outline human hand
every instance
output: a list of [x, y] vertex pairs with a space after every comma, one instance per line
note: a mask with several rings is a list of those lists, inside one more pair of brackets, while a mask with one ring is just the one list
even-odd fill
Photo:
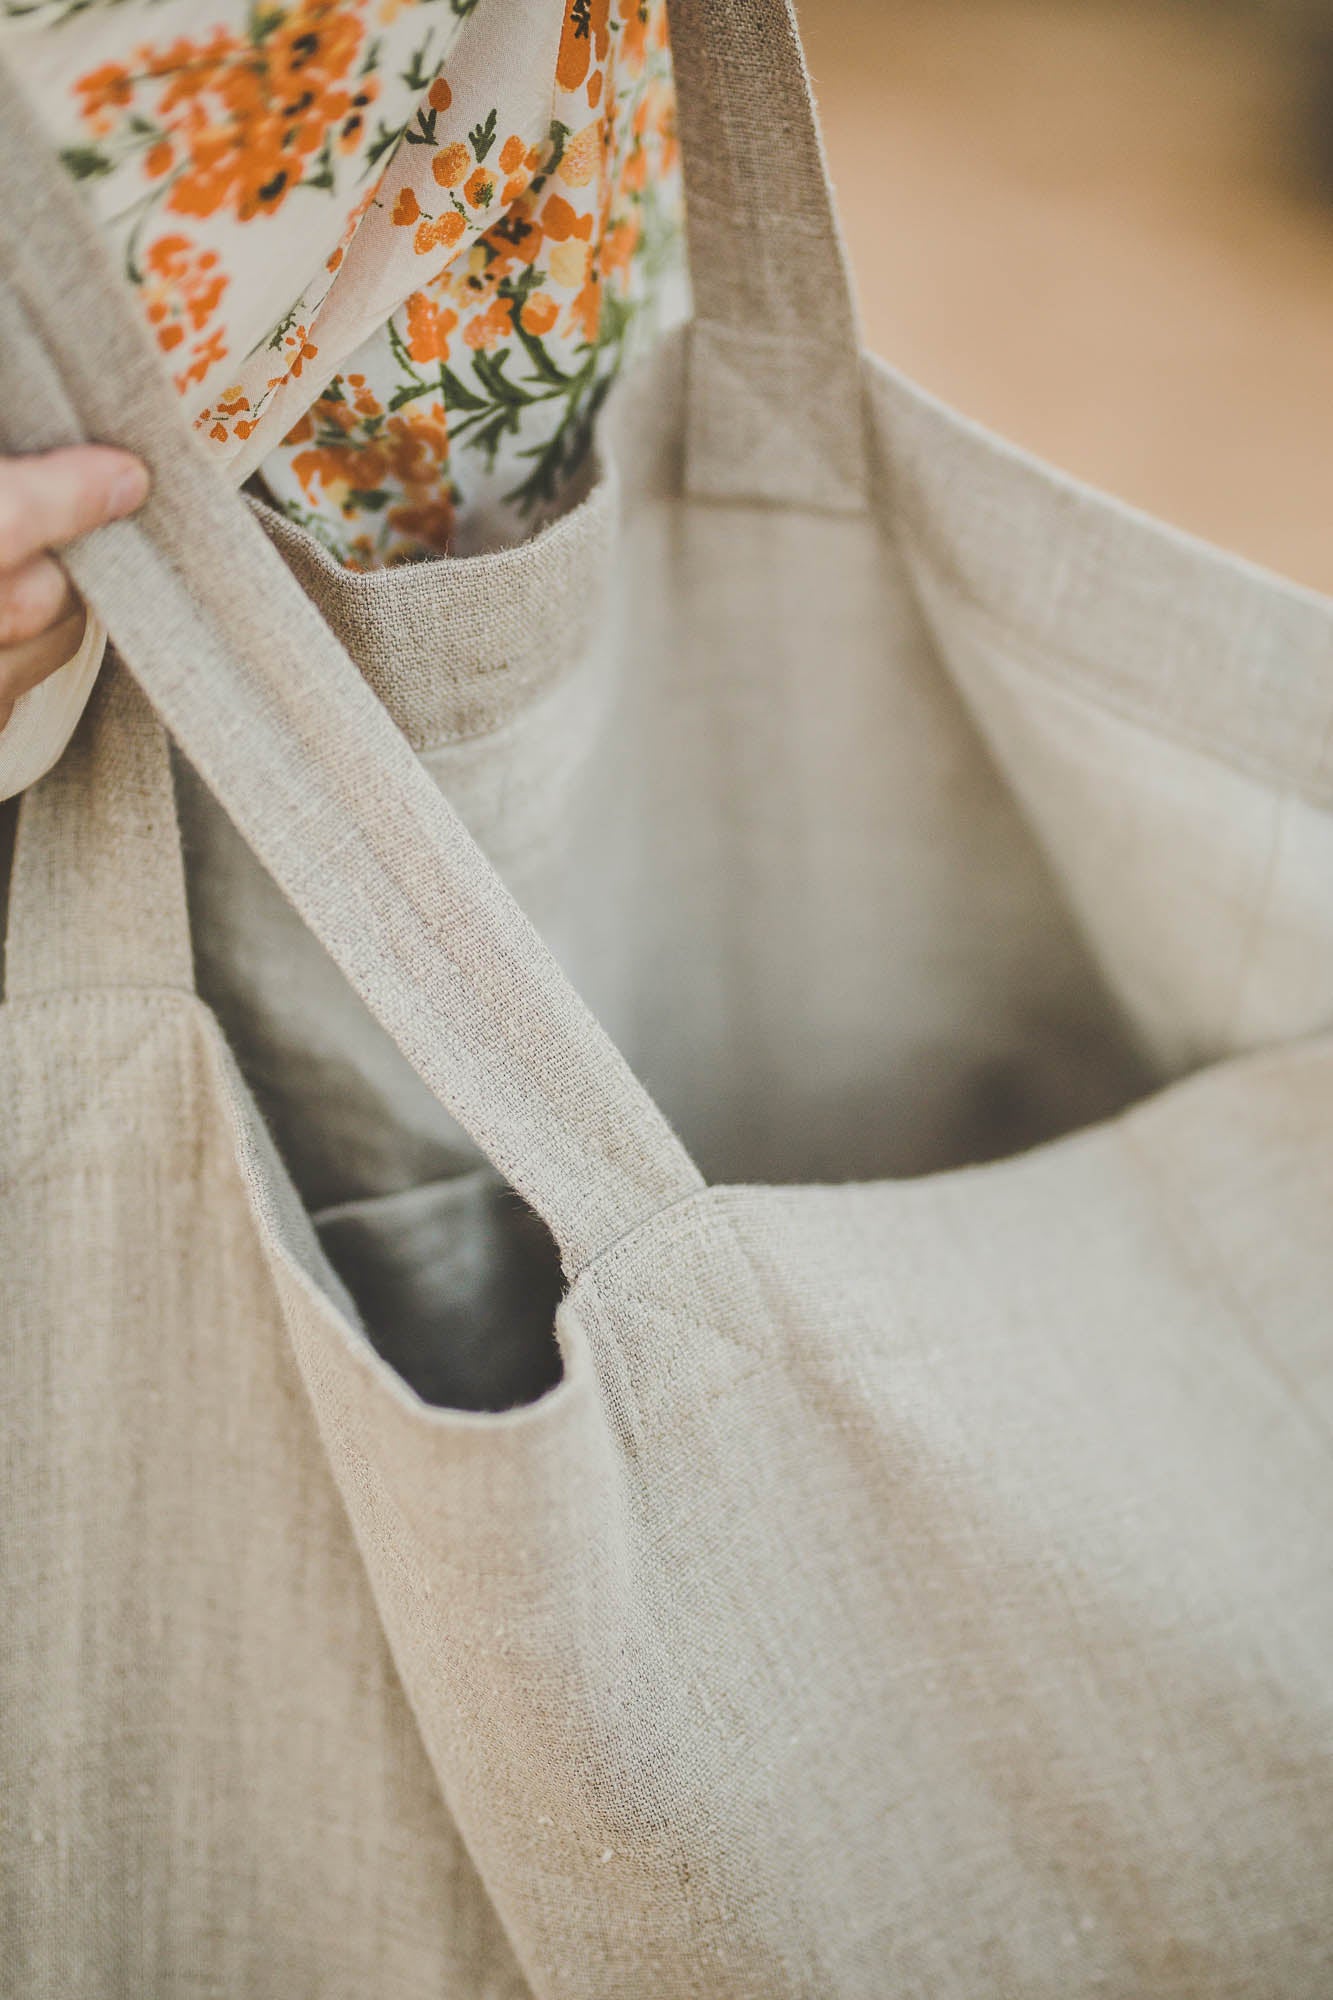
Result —
[[63, 665], [78, 649], [85, 612], [54, 552], [93, 528], [136, 511], [147, 495], [149, 478], [141, 461], [119, 448], [97, 445], [81, 445], [30, 456], [0, 456], [0, 729], [4, 728], [19, 697]]

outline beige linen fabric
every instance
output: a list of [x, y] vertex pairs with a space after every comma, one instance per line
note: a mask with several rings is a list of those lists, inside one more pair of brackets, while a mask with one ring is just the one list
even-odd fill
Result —
[[[621, 402], [602, 486], [517, 564], [533, 586], [517, 628], [485, 565], [450, 564], [340, 606], [296, 546], [283, 556], [195, 455], [59, 175], [32, 230], [0, 226], [0, 415], [9, 445], [113, 434], [147, 451], [157, 479], [146, 516], [90, 537], [72, 567], [122, 655], [71, 753], [23, 803], [10, 899], [0, 1126], [7, 1610], [1, 1645], [5, 1990], [26, 1994], [708, 1996], [1322, 2000], [1333, 1983], [1333, 608], [1085, 493], [986, 438], [854, 350], [850, 303], [822, 320], [783, 278], [786, 245], [824, 243], [828, 285], [843, 285], [795, 34], [780, 4], [681, 5], [674, 17], [685, 121], [722, 119], [728, 201], [695, 205], [697, 324]], [[389, 1363], [392, 1305], [337, 1280], [196, 976], [166, 738], [153, 711], [417, 1077], [552, 1231], [565, 1268], [557, 1384], [490, 1414], [424, 1400]], [[471, 1194], [433, 1222], [427, 1159], [407, 1226], [466, 1252]], [[21, 104], [4, 99], [5, 173], [34, 174]], [[737, 371], [748, 314], [763, 321], [755, 366]]]

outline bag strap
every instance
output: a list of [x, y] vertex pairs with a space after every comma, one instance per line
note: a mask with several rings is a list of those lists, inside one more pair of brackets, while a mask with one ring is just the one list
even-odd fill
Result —
[[75, 737], [51, 773], [22, 796], [11, 876], [5, 961], [5, 998], [14, 1001], [94, 987], [165, 987], [193, 991], [194, 973], [189, 917], [167, 739], [140, 689], [115, 662], [107, 662], [96, 682]]
[[850, 275], [792, 0], [668, 0], [686, 190], [686, 222], [695, 317], [690, 328], [685, 478], [688, 491], [699, 497], [858, 513], [867, 505], [869, 483], [859, 324]]

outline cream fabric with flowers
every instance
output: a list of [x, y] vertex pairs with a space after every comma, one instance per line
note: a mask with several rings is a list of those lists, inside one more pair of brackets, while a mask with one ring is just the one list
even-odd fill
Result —
[[519, 539], [556, 505], [586, 456], [596, 412], [627, 353], [646, 330], [682, 309], [679, 182], [664, 0], [294, 0], [254, 6], [235, 0], [2, 0], [6, 48], [86, 192], [209, 446], [241, 479], [259, 467], [274, 501], [344, 562], [357, 568]]

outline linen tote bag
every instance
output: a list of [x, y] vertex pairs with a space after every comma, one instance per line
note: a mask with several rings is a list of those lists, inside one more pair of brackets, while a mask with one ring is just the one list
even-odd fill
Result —
[[[148, 508], [73, 549], [69, 565], [118, 649], [75, 745], [22, 806], [9, 898], [0, 1118], [4, 1411], [4, 1991], [26, 1994], [709, 1996], [1126, 1996], [1322, 2000], [1333, 1978], [1333, 1371], [1333, 616], [1327, 603], [1178, 537], [1032, 464], [860, 355], [798, 43], [786, 0], [674, 7], [696, 317], [619, 401], [596, 491], [506, 569], [524, 609], [497, 605], [490, 559], [432, 565], [346, 603], [299, 547], [283, 556], [197, 453], [90, 227], [11, 87], [4, 90], [0, 410], [8, 450], [106, 436], [144, 451], [156, 477]], [[533, 1402], [484, 1412], [426, 1403], [392, 1368], [329, 1263], [196, 977], [167, 732], [379, 1024], [560, 1246], [559, 1381]], [[447, 697], [383, 678], [399, 590], [434, 618]]]

